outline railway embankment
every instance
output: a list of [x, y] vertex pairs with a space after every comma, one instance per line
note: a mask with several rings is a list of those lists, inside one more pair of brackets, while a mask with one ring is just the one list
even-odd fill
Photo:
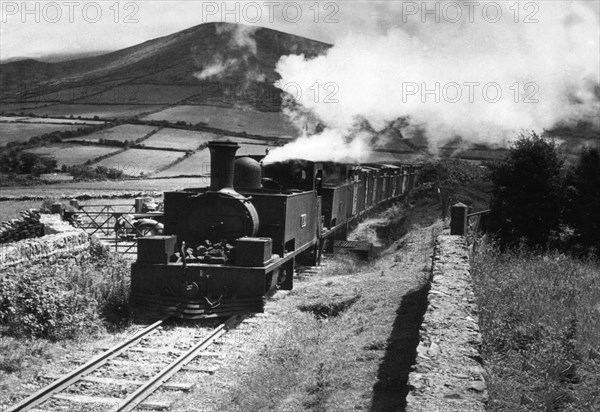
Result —
[[428, 304], [421, 327], [416, 360], [409, 377], [408, 385], [412, 388], [406, 399], [406, 411], [485, 411], [485, 404], [488, 397], [480, 351], [482, 341], [478, 325], [477, 308], [471, 282], [469, 250], [464, 236], [439, 235], [437, 239], [433, 257], [432, 278], [427, 298]]

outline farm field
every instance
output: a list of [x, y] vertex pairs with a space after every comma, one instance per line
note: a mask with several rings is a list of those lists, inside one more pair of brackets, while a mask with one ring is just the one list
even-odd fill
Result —
[[240, 147], [237, 152], [235, 156], [242, 156], [246, 155], [253, 156], [260, 156], [258, 155], [264, 156], [267, 150], [273, 149], [275, 146], [264, 145], [254, 144], [240, 144]]
[[75, 119], [53, 118], [45, 118], [22, 116], [0, 116], [0, 122], [12, 123], [15, 122], [20, 123], [43, 124], [57, 124], [80, 125], [97, 125], [106, 123], [102, 121], [86, 120]]
[[143, 125], [124, 124], [107, 129], [98, 131], [85, 136], [74, 138], [72, 140], [82, 141], [97, 142], [101, 139], [114, 140], [123, 142], [128, 141], [133, 142], [144, 137], [153, 131], [157, 129], [156, 127]]
[[258, 139], [240, 137], [232, 136], [218, 136], [218, 140], [224, 140], [238, 143], [243, 144], [241, 143], [256, 144], [268, 144], [273, 141], [270, 141], [272, 140], [267, 138], [261, 139], [256, 138]]
[[212, 133], [177, 129], [171, 128], [164, 128], [159, 131], [142, 142], [145, 147], [160, 148], [166, 148], [186, 150], [196, 150], [199, 146], [207, 143], [212, 140], [216, 140], [220, 137]]
[[[203, 182], [199, 182], [199, 178], [184, 177], [182, 178], [140, 179], [126, 180], [117, 180], [70, 182], [60, 183], [49, 185], [8, 187], [0, 189], [0, 198], [16, 198], [29, 196], [32, 197], [55, 197], [59, 198], [63, 197], [67, 198], [73, 196], [87, 195], [100, 197], [109, 194], [145, 191], [155, 191], [160, 192], [181, 189], [188, 187], [196, 187], [207, 186]], [[0, 209], [5, 202], [3, 200], [0, 204]]]
[[193, 175], [210, 176], [210, 153], [209, 149], [203, 149], [171, 167], [158, 173], [153, 177], [165, 177], [180, 176]]
[[248, 111], [244, 111], [235, 109], [206, 106], [201, 106], [181, 105], [164, 110], [144, 117], [143, 120], [166, 120], [170, 122], [183, 121], [194, 125], [203, 122], [207, 124], [211, 127], [238, 132], [246, 132], [250, 134], [265, 136], [275, 136], [292, 138], [297, 136], [297, 132], [287, 118], [283, 113]]
[[4, 222], [11, 219], [18, 219], [20, 216], [20, 212], [29, 209], [36, 209], [40, 207], [43, 201], [40, 200], [32, 200], [28, 201], [12, 201], [0, 202], [0, 222]]
[[23, 123], [14, 123], [0, 123], [0, 146], [4, 146], [10, 142], [27, 142], [30, 138], [57, 131], [72, 131], [85, 126], [81, 125], [51, 124]]
[[48, 103], [24, 102], [18, 103], [0, 103], [0, 113], [11, 113], [15, 112], [22, 113], [20, 112], [26, 113], [30, 109], [41, 107], [46, 105]]
[[427, 161], [429, 158], [429, 156], [425, 154], [413, 152], [411, 153], [393, 153], [382, 151], [373, 151], [369, 156], [364, 162], [367, 163], [387, 163], [391, 164], [398, 163], [418, 163]]
[[93, 164], [93, 166], [103, 166], [122, 170], [126, 175], [135, 176], [149, 175], [172, 163], [183, 156], [183, 153], [179, 152], [157, 150], [135, 149], [129, 149]]
[[48, 89], [33, 90], [34, 96], [30, 97], [28, 100], [35, 103], [56, 103], [60, 102], [69, 103], [74, 103], [78, 100], [86, 97], [104, 92], [104, 91], [112, 88], [118, 86], [119, 82], [108, 82], [106, 83], [96, 84], [72, 87], [67, 86], [55, 91], [50, 92]]
[[197, 94], [201, 94], [204, 88], [201, 86], [146, 84], [126, 84], [124, 85], [119, 85], [111, 89], [95, 95], [82, 98], [77, 102], [89, 104], [175, 104]]
[[141, 114], [159, 110], [163, 106], [145, 105], [93, 105], [71, 104], [59, 104], [29, 110], [36, 116], [42, 116], [46, 115], [50, 117], [56, 116], [59, 117], [67, 117], [71, 116], [86, 118], [93, 118], [97, 116], [104, 119], [117, 118], [124, 118], [133, 117]]
[[51, 157], [57, 160], [57, 164], [59, 168], [63, 165], [71, 166], [81, 164], [112, 153], [119, 152], [120, 148], [101, 146], [81, 145], [65, 143], [57, 143], [26, 150], [28, 152], [43, 156]]

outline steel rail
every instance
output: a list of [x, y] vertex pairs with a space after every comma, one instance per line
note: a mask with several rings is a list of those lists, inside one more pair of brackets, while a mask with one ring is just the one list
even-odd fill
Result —
[[117, 356], [138, 340], [156, 330], [168, 317], [165, 317], [151, 325], [122, 342], [109, 349], [91, 360], [74, 371], [53, 382], [12, 407], [8, 412], [26, 411], [42, 403], [50, 398], [55, 394], [63, 390], [72, 384], [78, 381], [81, 377], [86, 375], [97, 369], [103, 365], [109, 360]]
[[148, 397], [166, 381], [197, 356], [217, 339], [226, 333], [242, 321], [243, 317], [235, 314], [213, 330], [207, 338], [199, 342], [162, 370], [150, 380], [131, 394], [117, 407], [116, 412], [127, 411], [131, 411]]

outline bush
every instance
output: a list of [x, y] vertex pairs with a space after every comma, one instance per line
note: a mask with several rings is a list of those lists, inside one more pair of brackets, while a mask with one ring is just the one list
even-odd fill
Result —
[[532, 132], [529, 136], [523, 135], [512, 147], [505, 161], [492, 167], [491, 173], [492, 189], [492, 218], [499, 239], [504, 246], [517, 244], [524, 238], [526, 243], [531, 246], [547, 246], [550, 240], [557, 237], [564, 201], [564, 184], [563, 161], [555, 144]]
[[74, 178], [79, 179], [107, 179], [114, 180], [119, 179], [123, 177], [123, 170], [101, 166], [94, 167], [87, 165], [78, 165], [72, 166], [67, 170]]
[[0, 323], [4, 328], [3, 333], [16, 337], [39, 337], [51, 340], [73, 339], [100, 331], [104, 328], [117, 328], [126, 324], [129, 319], [128, 299], [129, 291], [129, 265], [124, 259], [109, 252], [97, 241], [93, 240], [90, 253], [81, 257], [78, 263], [69, 262], [45, 266], [35, 265], [24, 271], [14, 269], [6, 273], [0, 282]]
[[14, 148], [6, 151], [0, 154], [0, 172], [8, 174], [34, 174], [38, 175], [42, 173], [51, 173], [56, 169], [57, 163], [55, 159], [48, 158], [24, 151], [18, 148]]
[[55, 285], [46, 278], [38, 273], [27, 273], [16, 278], [6, 277], [0, 283], [0, 323], [6, 327], [5, 331], [8, 335], [23, 337], [43, 337], [53, 340], [58, 340], [72, 338], [83, 332], [88, 333], [98, 329], [98, 316], [94, 309], [97, 304], [91, 296], [79, 295], [75, 290], [65, 290]]

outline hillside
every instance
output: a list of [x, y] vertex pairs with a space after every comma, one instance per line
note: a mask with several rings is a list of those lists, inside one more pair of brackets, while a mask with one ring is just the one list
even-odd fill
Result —
[[[91, 95], [109, 91], [125, 85], [163, 85], [168, 87], [197, 86], [197, 94], [215, 93], [215, 81], [232, 84], [238, 89], [272, 89], [272, 83], [279, 78], [274, 68], [281, 55], [296, 54], [315, 56], [331, 47], [324, 43], [269, 29], [222, 23], [207, 23], [108, 54], [54, 63], [46, 63], [29, 59], [2, 64], [0, 74], [0, 100], [4, 103], [15, 101], [32, 101], [85, 103]], [[193, 75], [220, 63], [232, 63], [218, 76], [206, 77], [201, 81]], [[127, 93], [111, 93], [113, 104], [128, 103], [127, 99], [133, 92], [129, 88]], [[279, 109], [279, 93], [270, 92], [274, 99], [269, 106]], [[68, 88], [72, 93], [63, 93]]]

